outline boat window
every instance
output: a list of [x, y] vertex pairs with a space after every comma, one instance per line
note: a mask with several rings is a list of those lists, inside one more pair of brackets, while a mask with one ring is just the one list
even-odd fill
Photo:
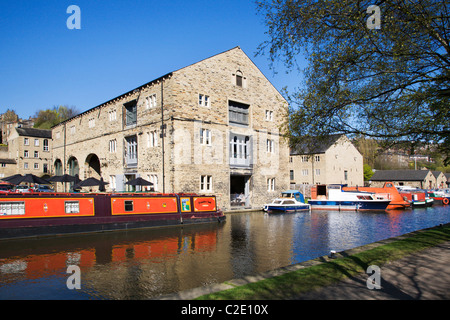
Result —
[[292, 200], [286, 200], [282, 203], [285, 204], [294, 204], [296, 203]]
[[273, 203], [276, 204], [280, 204], [281, 202], [281, 200], [274, 200]]
[[0, 202], [0, 215], [24, 215], [25, 213], [25, 202], [21, 201], [18, 202], [16, 201], [12, 202]]
[[125, 211], [129, 212], [134, 210], [133, 207], [133, 200], [125, 200], [124, 203], [125, 207]]
[[374, 199], [370, 196], [362, 196], [358, 195], [357, 198], [361, 200], [372, 200]]
[[79, 205], [79, 201], [65, 201], [65, 213], [78, 213], [80, 212]]

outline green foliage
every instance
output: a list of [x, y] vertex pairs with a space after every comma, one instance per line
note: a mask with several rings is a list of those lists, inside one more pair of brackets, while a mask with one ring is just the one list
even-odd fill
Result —
[[73, 107], [62, 106], [56, 107], [56, 106], [51, 109], [41, 110], [36, 113], [35, 118], [36, 118], [34, 126], [36, 128], [45, 129], [49, 129], [63, 121], [76, 115], [79, 112]]
[[[263, 54], [268, 51], [272, 61], [280, 60], [293, 70], [298, 67], [297, 58], [304, 54], [309, 64], [304, 70], [305, 82], [301, 89], [288, 93], [287, 98], [290, 103], [290, 115], [287, 126], [288, 134], [293, 144], [311, 137], [319, 137], [337, 133], [351, 134], [361, 134], [368, 137], [379, 138], [382, 147], [386, 148], [403, 141], [417, 141], [439, 143], [440, 151], [450, 162], [450, 110], [449, 105], [450, 89], [450, 46], [448, 42], [450, 38], [450, 0], [403, 1], [397, 0], [378, 1], [328, 0], [268, 0], [258, 2], [259, 11], [264, 17], [268, 30], [269, 40], [260, 45], [259, 53]], [[366, 9], [374, 4], [379, 6], [381, 14], [381, 30], [369, 29], [366, 24], [370, 15]], [[312, 144], [321, 139], [308, 139]]]
[[371, 177], [372, 177], [374, 173], [370, 165], [366, 164], [365, 163], [363, 167], [364, 177], [364, 181], [369, 181]]

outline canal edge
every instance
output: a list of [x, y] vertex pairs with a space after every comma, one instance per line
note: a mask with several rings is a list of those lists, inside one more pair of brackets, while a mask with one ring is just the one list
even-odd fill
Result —
[[229, 280], [223, 282], [185, 290], [175, 293], [160, 296], [153, 299], [154, 300], [192, 300], [204, 295], [226, 290], [278, 276], [301, 269], [310, 267], [332, 261], [336, 259], [347, 257], [365, 251], [396, 241], [406, 239], [412, 236], [419, 234], [428, 230], [432, 230], [441, 227], [450, 226], [450, 223], [447, 223], [424, 229], [418, 230], [395, 237], [385, 239], [372, 243], [350, 249], [337, 252], [332, 257], [326, 255], [306, 261], [256, 274]]

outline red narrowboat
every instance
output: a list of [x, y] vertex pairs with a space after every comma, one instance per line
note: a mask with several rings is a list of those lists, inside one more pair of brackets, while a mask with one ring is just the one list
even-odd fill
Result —
[[0, 239], [72, 233], [78, 233], [95, 232], [181, 225], [196, 223], [221, 222], [225, 220], [225, 215], [217, 208], [216, 197], [193, 194], [165, 194], [143, 193], [104, 194], [100, 193], [6, 193], [0, 195]]

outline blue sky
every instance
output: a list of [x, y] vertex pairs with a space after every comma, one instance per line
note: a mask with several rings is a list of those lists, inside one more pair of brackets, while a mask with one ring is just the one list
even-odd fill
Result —
[[[285, 86], [292, 88], [299, 84], [299, 74], [287, 75], [282, 64], [276, 65], [275, 73], [269, 67], [268, 56], [254, 57], [259, 44], [268, 39], [262, 15], [258, 15], [254, 0], [167, 0], [163, 1], [145, 0], [98, 1], [90, 0], [25, 0], [5, 1], [1, 0], [0, 8], [0, 114], [8, 108], [13, 109], [24, 119], [34, 115], [36, 111], [59, 105], [74, 106], [82, 112], [165, 74], [237, 46], [242, 48], [279, 91]], [[71, 14], [66, 12], [69, 5], [77, 5], [81, 11], [81, 29], [68, 30], [66, 23]]]

